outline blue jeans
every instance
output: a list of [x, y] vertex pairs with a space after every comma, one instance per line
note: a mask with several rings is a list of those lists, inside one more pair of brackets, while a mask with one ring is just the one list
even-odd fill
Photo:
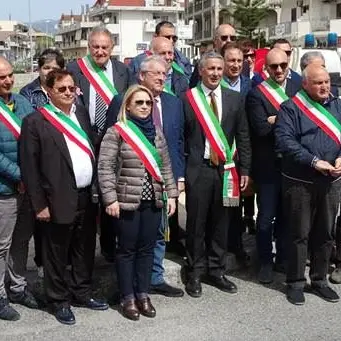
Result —
[[257, 227], [257, 247], [260, 263], [264, 265], [273, 263], [272, 246], [273, 235], [275, 236], [276, 246], [276, 263], [285, 263], [285, 258], [284, 254], [286, 246], [286, 239], [283, 228], [282, 219], [281, 194], [281, 189], [280, 174], [279, 176], [279, 180], [272, 183], [258, 183], [257, 202], [258, 206]]
[[[151, 281], [151, 285], [156, 285], [161, 284], [165, 282], [164, 278], [164, 274], [165, 270], [163, 265], [163, 261], [165, 256], [166, 248], [166, 244], [164, 236], [164, 222], [163, 224], [164, 219], [161, 219], [161, 222], [159, 228], [158, 227], [157, 238], [156, 243], [154, 249], [154, 255], [152, 273]], [[164, 212], [161, 213], [164, 214]]]

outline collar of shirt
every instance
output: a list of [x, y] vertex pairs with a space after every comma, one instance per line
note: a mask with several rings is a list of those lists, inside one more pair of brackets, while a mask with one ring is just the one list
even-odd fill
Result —
[[283, 89], [284, 92], [286, 90], [287, 80], [287, 79], [282, 83], [283, 84], [279, 86]]
[[69, 113], [66, 113], [62, 111], [62, 110], [57, 107], [50, 101], [49, 103], [56, 111], [64, 113], [65, 115], [69, 115], [71, 118], [71, 116], [75, 116], [76, 109], [76, 105], [74, 104], [72, 104], [71, 108]]
[[227, 77], [225, 78], [227, 82], [231, 87], [235, 87], [240, 84], [241, 80], [241, 77], [239, 76], [236, 81], [233, 81], [231, 80]]
[[205, 96], [206, 97], [210, 96], [211, 92], [213, 92], [215, 96], [220, 98], [221, 96], [221, 87], [219, 84], [217, 88], [213, 90], [208, 88], [209, 87], [207, 87], [202, 83], [201, 82], [201, 86], [204, 92]]
[[291, 79], [292, 73], [290, 68], [289, 67], [288, 73], [286, 78], [289, 79]]

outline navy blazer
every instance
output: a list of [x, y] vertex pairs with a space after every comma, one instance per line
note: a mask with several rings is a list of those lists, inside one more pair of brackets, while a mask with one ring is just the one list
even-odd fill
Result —
[[[128, 88], [132, 84], [136, 83], [133, 78], [129, 69], [126, 65], [112, 57], [111, 58], [112, 67], [113, 73], [113, 81], [116, 89], [119, 94], [124, 93]], [[88, 111], [89, 109], [90, 85], [88, 80], [83, 73], [79, 67], [77, 61], [74, 61], [69, 63], [66, 67], [68, 71], [72, 72], [75, 78], [77, 86], [81, 89], [82, 93], [78, 98], [80, 103], [85, 106]]]
[[[172, 95], [162, 92], [160, 96], [162, 109], [162, 114], [163, 132], [165, 136], [171, 161], [173, 174], [176, 181], [180, 178], [184, 177], [185, 170], [184, 151], [184, 117], [182, 100]], [[107, 115], [106, 128], [109, 128], [113, 126], [117, 120], [117, 116], [122, 102], [122, 96], [115, 96], [108, 108]]]
[[[275, 181], [277, 171], [279, 170], [279, 166], [277, 156], [275, 150], [274, 125], [270, 124], [267, 120], [269, 116], [276, 116], [279, 112], [262, 93], [257, 86], [250, 91], [246, 99], [246, 109], [250, 125], [252, 144], [252, 174], [256, 182], [266, 183]], [[286, 93], [289, 98], [293, 96], [300, 90], [301, 86], [287, 78]]]
[[187, 79], [185, 75], [180, 74], [179, 72], [173, 71], [171, 81], [171, 88], [174, 93], [177, 97], [183, 97], [183, 96], [189, 87], [189, 84]]

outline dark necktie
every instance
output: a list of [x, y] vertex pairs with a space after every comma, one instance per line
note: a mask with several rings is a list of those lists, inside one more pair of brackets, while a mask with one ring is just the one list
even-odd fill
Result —
[[[108, 107], [107, 105], [101, 96], [96, 92], [95, 111], [95, 125], [97, 129], [97, 132], [100, 133], [104, 128], [106, 120], [106, 116]], [[104, 70], [106, 70], [106, 67], [104, 66], [100, 67]]]
[[[217, 118], [219, 123], [219, 121], [218, 110], [216, 101], [214, 92], [213, 91], [210, 93], [211, 101], [210, 105], [211, 107], [213, 112]], [[219, 159], [217, 154], [211, 147], [210, 150], [210, 160], [213, 165], [218, 166], [219, 164]]]
[[161, 120], [160, 111], [157, 104], [158, 104], [159, 100], [155, 98], [154, 97], [153, 109], [152, 114], [153, 120], [155, 127], [162, 129], [162, 128]]

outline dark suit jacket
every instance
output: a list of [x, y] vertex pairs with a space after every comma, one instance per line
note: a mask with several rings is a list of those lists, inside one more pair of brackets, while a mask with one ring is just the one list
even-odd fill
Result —
[[177, 97], [182, 97], [185, 93], [189, 87], [188, 81], [186, 77], [186, 76], [183, 75], [177, 72], [173, 71], [172, 76], [171, 83], [172, 85], [171, 86], [172, 90]]
[[[59, 224], [69, 224], [73, 222], [75, 217], [78, 204], [78, 193], [70, 155], [64, 136], [38, 111], [24, 118], [20, 138], [20, 166], [22, 177], [24, 183], [31, 201], [34, 210], [37, 214], [46, 207], [49, 208], [52, 222]], [[76, 113], [77, 118], [82, 128], [92, 141], [92, 132], [88, 113], [83, 106], [77, 106]], [[93, 162], [93, 174], [95, 174], [95, 166]]]
[[[251, 151], [248, 124], [244, 107], [244, 101], [239, 93], [231, 90], [222, 88], [222, 116], [221, 125], [230, 145], [232, 145], [234, 139], [236, 139], [238, 154], [238, 158], [239, 168], [241, 175], [249, 175], [251, 167]], [[193, 185], [199, 173], [204, 158], [205, 146], [205, 142], [206, 138], [203, 130], [187, 98], [184, 98], [185, 127], [185, 136], [186, 184], [186, 188]], [[223, 170], [223, 164], [220, 164], [221, 170]]]
[[[289, 78], [296, 88], [297, 87], [301, 87], [302, 81], [302, 77], [296, 72], [291, 69], [290, 70], [291, 74], [290, 78]], [[255, 72], [253, 77], [252, 79], [253, 83], [253, 87], [254, 87], [261, 83], [264, 79], [259, 72]]]
[[[246, 109], [251, 129], [252, 149], [252, 153], [253, 157], [252, 161], [252, 176], [259, 182], [273, 182], [276, 175], [276, 170], [279, 170], [278, 162], [275, 151], [274, 126], [270, 124], [267, 120], [267, 117], [277, 115], [278, 111], [262, 93], [257, 86], [250, 91], [246, 99]], [[287, 79], [286, 90], [287, 97], [292, 97], [300, 90], [301, 86], [289, 79]]]
[[[184, 177], [184, 138], [183, 134], [184, 130], [184, 118], [182, 101], [178, 98], [172, 95], [163, 92], [160, 96], [161, 100], [163, 131], [167, 143], [171, 161], [173, 174], [176, 181], [180, 178]], [[122, 101], [120, 97], [115, 97], [108, 108], [106, 125], [108, 129], [116, 123], [119, 111]]]
[[[119, 94], [123, 93], [127, 90], [130, 85], [136, 83], [133, 79], [130, 71], [126, 65], [112, 57], [111, 58], [112, 67], [113, 73], [113, 81], [116, 89]], [[75, 78], [78, 87], [81, 89], [82, 93], [79, 97], [80, 103], [84, 105], [88, 111], [89, 109], [90, 83], [82, 72], [78, 65], [77, 60], [69, 63], [66, 67], [68, 71], [72, 72]]]

